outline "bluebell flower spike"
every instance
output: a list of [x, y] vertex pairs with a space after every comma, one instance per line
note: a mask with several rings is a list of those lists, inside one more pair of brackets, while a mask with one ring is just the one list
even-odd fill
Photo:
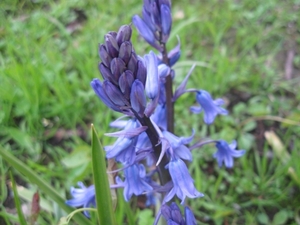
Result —
[[224, 163], [227, 168], [232, 168], [234, 164], [233, 158], [237, 158], [242, 156], [245, 154], [245, 150], [235, 150], [237, 146], [237, 144], [235, 140], [230, 144], [223, 140], [220, 140], [216, 142], [216, 144], [217, 152], [212, 156], [217, 160], [219, 167], [222, 167], [223, 163]]
[[213, 123], [215, 118], [218, 114], [225, 115], [229, 114], [227, 113], [229, 112], [220, 106], [224, 104], [224, 101], [221, 99], [213, 100], [211, 96], [207, 91], [203, 90], [199, 90], [198, 92], [197, 90], [196, 99], [197, 101], [200, 105], [200, 107], [191, 107], [190, 110], [194, 113], [199, 113], [203, 111], [204, 113], [204, 122], [209, 125]]

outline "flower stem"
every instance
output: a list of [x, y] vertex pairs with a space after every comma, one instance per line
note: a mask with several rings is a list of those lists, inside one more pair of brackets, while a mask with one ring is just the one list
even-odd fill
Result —
[[[158, 160], [162, 150], [162, 146], [160, 143], [159, 136], [152, 123], [150, 119], [151, 118], [149, 118], [145, 116], [142, 118], [135, 112], [133, 111], [136, 117], [143, 126], [147, 126], [149, 128], [144, 132], [146, 132], [150, 140], [154, 150], [154, 156], [156, 161]], [[167, 169], [165, 169], [165, 165], [169, 162], [166, 156], [167, 155], [164, 155], [159, 165], [158, 166], [158, 170], [159, 178], [161, 185], [164, 185], [171, 180], [170, 174], [169, 173]]]
[[[166, 96], [167, 118], [167, 130], [172, 133], [174, 133], [174, 104], [172, 100], [173, 98], [173, 93], [172, 80], [171, 73], [166, 77], [165, 88], [166, 92]], [[162, 53], [163, 61], [165, 64], [169, 66], [169, 62], [168, 55], [165, 43], [162, 43], [161, 45], [163, 49]]]

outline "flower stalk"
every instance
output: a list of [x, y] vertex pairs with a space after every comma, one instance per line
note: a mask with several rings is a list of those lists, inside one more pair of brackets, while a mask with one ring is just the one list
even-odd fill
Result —
[[[180, 213], [180, 208], [172, 200], [178, 198], [183, 206], [186, 199], [202, 198], [204, 194], [198, 191], [194, 185], [194, 181], [186, 163], [193, 160], [192, 150], [198, 149], [207, 144], [215, 144], [216, 151], [213, 156], [220, 167], [224, 164], [228, 168], [232, 168], [234, 164], [233, 158], [241, 157], [246, 152], [242, 150], [235, 150], [237, 146], [235, 140], [230, 144], [223, 140], [197, 141], [189, 147], [194, 138], [194, 129], [189, 137], [177, 136], [174, 131], [175, 119], [174, 105], [179, 97], [184, 94], [195, 94], [195, 102], [199, 105], [190, 107], [190, 111], [195, 114], [204, 113], [203, 120], [206, 125], [212, 124], [218, 115], [227, 115], [228, 111], [221, 107], [225, 102], [221, 99], [214, 99], [209, 92], [201, 89], [186, 89], [187, 83], [195, 66], [193, 66], [177, 89], [173, 91], [173, 81], [176, 74], [172, 67], [180, 59], [181, 51], [179, 37], [178, 44], [168, 51], [167, 44], [172, 26], [171, 0], [144, 0], [142, 12], [142, 18], [138, 15], [133, 16], [132, 21], [138, 32], [158, 53], [157, 55], [152, 51], [144, 56], [139, 56], [135, 51], [131, 39], [132, 29], [131, 25], [122, 25], [117, 32], [108, 32], [104, 38], [104, 44], [99, 45], [99, 56], [101, 60], [99, 64], [99, 70], [102, 76], [102, 82], [99, 78], [92, 79], [91, 86], [95, 93], [106, 106], [124, 116], [111, 123], [112, 127], [122, 130], [105, 135], [117, 138], [113, 145], [105, 146], [106, 158], [117, 162], [121, 169], [114, 170], [120, 174], [109, 188], [123, 188], [124, 200], [129, 201], [133, 196], [146, 195], [148, 204], [155, 204], [155, 198], [159, 192], [162, 205], [156, 217], [154, 225], [163, 217], [170, 224], [176, 224], [185, 225], [196, 224], [196, 220], [190, 208], [186, 206], [184, 216]], [[81, 183], [81, 189], [73, 189], [73, 199], [66, 201], [73, 207], [93, 205], [98, 208], [102, 204], [96, 192], [99, 185], [99, 180], [95, 180], [96, 185], [87, 188]], [[154, 174], [158, 174], [159, 180], [155, 179]], [[98, 160], [93, 158], [94, 163]]]

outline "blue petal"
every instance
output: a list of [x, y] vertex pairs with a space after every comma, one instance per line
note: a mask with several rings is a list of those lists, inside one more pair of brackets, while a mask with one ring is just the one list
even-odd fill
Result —
[[143, 118], [146, 105], [146, 97], [144, 91], [144, 86], [141, 81], [136, 79], [133, 83], [131, 88], [130, 97], [131, 105], [133, 110], [138, 113], [141, 118], [142, 116]]
[[150, 28], [148, 26], [143, 19], [141, 19], [138, 15], [134, 15], [136, 16], [133, 16], [132, 21], [134, 25], [137, 29], [139, 33], [148, 43], [152, 45], [156, 45], [156, 40], [154, 35]]
[[186, 225], [196, 225], [197, 223], [193, 213], [190, 208], [186, 206], [185, 209], [185, 215]]
[[176, 193], [176, 196], [183, 201], [180, 203], [183, 203], [186, 197], [192, 198], [203, 197], [204, 195], [196, 190], [193, 179], [191, 177], [185, 163], [180, 159], [172, 159], [167, 166], [167, 168], [168, 168], [174, 185], [170, 192], [165, 196], [164, 202], [166, 202], [173, 198]]
[[[86, 208], [91, 206], [95, 206], [96, 205], [95, 200], [95, 190], [94, 185], [92, 185], [87, 188], [84, 186], [82, 182], [78, 182], [78, 186], [80, 186], [80, 188], [76, 188], [72, 187], [71, 190], [72, 199], [66, 201], [66, 204], [73, 207], [82, 207]], [[89, 215], [88, 211], [84, 211], [84, 213], [88, 218], [89, 216]]]
[[[208, 92], [203, 90], [199, 90], [197, 93], [196, 97], [197, 101], [200, 105], [204, 112], [204, 121], [206, 124], [210, 124], [213, 123], [214, 120], [217, 115], [220, 114], [224, 115], [228, 114], [227, 110], [224, 109], [220, 107], [220, 104], [223, 103], [220, 99], [214, 101], [211, 96]], [[197, 111], [194, 107], [194, 111], [196, 111], [197, 113]], [[198, 112], [200, 111], [199, 109]]]
[[165, 43], [166, 43], [169, 37], [171, 29], [172, 23], [172, 18], [170, 8], [166, 5], [162, 4], [160, 7], [161, 17], [162, 28], [163, 40], [161, 40]]
[[158, 95], [159, 91], [159, 86], [158, 67], [157, 58], [155, 54], [151, 51], [149, 54], [145, 55], [144, 59], [145, 59], [147, 71], [147, 75], [145, 89], [148, 98], [153, 99]]
[[112, 102], [108, 97], [104, 91], [102, 85], [101, 81], [98, 79], [96, 78], [92, 80], [90, 84], [94, 91], [97, 95], [102, 101], [102, 102], [110, 108], [116, 111], [119, 111], [120, 113], [120, 109], [114, 104]]
[[131, 166], [126, 168], [124, 172], [125, 177], [124, 186], [124, 197], [126, 201], [129, 201], [131, 197], [133, 194], [138, 195], [142, 194], [145, 192], [150, 191], [153, 189], [145, 180], [145, 169], [143, 165], [142, 164], [136, 165], [138, 164], [135, 164]]
[[234, 164], [233, 157], [240, 157], [245, 154], [245, 150], [235, 150], [236, 146], [236, 141], [234, 141], [229, 145], [226, 141], [222, 140], [220, 140], [216, 142], [217, 152], [213, 155], [217, 160], [219, 167], [221, 167], [224, 161], [225, 166], [228, 168], [232, 168]]

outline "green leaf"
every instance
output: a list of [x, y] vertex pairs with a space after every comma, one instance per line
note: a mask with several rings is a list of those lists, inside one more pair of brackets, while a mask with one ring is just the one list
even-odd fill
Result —
[[112, 204], [112, 200], [106, 168], [105, 154], [104, 153], [103, 148], [100, 143], [97, 133], [93, 125], [92, 126], [92, 164], [93, 170], [96, 200], [97, 210], [99, 220], [101, 225], [105, 225], [108, 224], [112, 225], [116, 224]]
[[73, 150], [71, 154], [70, 154], [66, 157], [62, 159], [62, 163], [67, 167], [69, 168], [82, 167], [82, 166], [86, 167], [86, 164], [89, 164], [91, 160], [90, 155], [90, 149], [85, 145], [81, 145], [79, 146], [78, 146]]
[[21, 205], [19, 197], [17, 190], [15, 181], [11, 172], [10, 171], [10, 176], [12, 184], [12, 187], [14, 195], [14, 200], [18, 215], [19, 221], [21, 225], [27, 225], [27, 223], [22, 211]]
[[243, 131], [248, 132], [254, 130], [256, 128], [257, 124], [255, 121], [252, 121], [248, 122], [243, 128], [242, 127]]
[[[14, 156], [8, 151], [1, 146], [0, 147], [0, 154], [3, 158], [6, 161], [13, 167], [28, 178], [30, 181], [38, 186], [40, 191], [43, 192], [59, 205], [59, 207], [63, 210], [68, 213], [71, 213], [74, 209], [65, 204], [65, 199], [61, 197], [57, 191], [45, 181], [29, 167], [24, 163], [18, 159]], [[83, 224], [92, 225], [92, 223], [82, 214], [77, 214], [74, 216], [74, 220], [79, 224]]]
[[242, 149], [249, 150], [252, 146], [254, 142], [255, 138], [252, 134], [248, 133], [243, 133], [239, 136], [238, 141], [238, 145], [239, 149]]
[[271, 131], [266, 131], [264, 134], [265, 137], [267, 141], [272, 148], [275, 154], [282, 163], [287, 163], [290, 161], [291, 157], [289, 153], [286, 149], [283, 143], [280, 138], [279, 138], [275, 132]]
[[288, 212], [286, 210], [282, 210], [277, 213], [275, 215], [273, 219], [273, 224], [275, 225], [279, 225], [286, 224], [286, 222], [288, 219]]
[[153, 214], [152, 210], [148, 209], [144, 209], [138, 213], [138, 224], [141, 225], [146, 225], [153, 224], [154, 221]]
[[269, 220], [268, 216], [264, 213], [261, 213], [257, 215], [257, 218], [260, 223], [265, 224], [269, 224]]

